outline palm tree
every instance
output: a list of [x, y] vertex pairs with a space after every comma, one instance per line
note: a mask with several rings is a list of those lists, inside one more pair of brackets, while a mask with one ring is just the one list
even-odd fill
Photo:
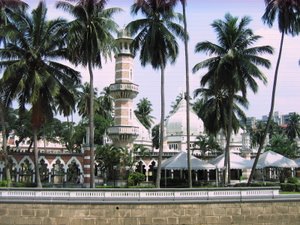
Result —
[[289, 115], [289, 118], [287, 124], [286, 130], [285, 130], [287, 135], [290, 140], [294, 140], [296, 137], [300, 137], [300, 115], [296, 113], [293, 113]]
[[[79, 86], [77, 94], [77, 106], [78, 114], [84, 118], [84, 119], [88, 119], [90, 115], [90, 84], [86, 82], [84, 84]], [[97, 98], [96, 99], [95, 97], [93, 103], [95, 108], [98, 109], [99, 107], [99, 102]], [[93, 96], [95, 96], [97, 97], [98, 93], [98, 92], [97, 88], [94, 88]]]
[[[254, 93], [257, 92], [258, 86], [256, 82], [256, 79], [260, 80], [266, 83], [266, 78], [258, 68], [257, 66], [270, 67], [270, 61], [259, 56], [259, 54], [268, 53], [272, 53], [273, 49], [269, 46], [264, 46], [256, 47], [252, 45], [262, 37], [254, 35], [252, 30], [247, 27], [251, 21], [249, 17], [243, 17], [239, 22], [239, 19], [227, 13], [224, 21], [220, 20], [216, 20], [211, 24], [217, 34], [217, 38], [219, 45], [208, 41], [197, 43], [195, 50], [197, 52], [204, 52], [214, 56], [199, 63], [194, 66], [193, 71], [196, 72], [200, 69], [204, 68], [208, 68], [208, 72], [202, 77], [201, 82], [202, 86], [208, 85], [209, 88], [213, 87], [215, 89], [224, 89], [228, 94], [228, 118], [226, 136], [225, 158], [224, 162], [226, 170], [225, 171], [225, 176], [228, 171], [228, 180], [230, 183], [230, 165], [229, 152], [230, 138], [232, 131], [233, 108], [234, 96], [236, 93], [241, 92], [243, 97], [246, 98], [247, 90], [248, 86]], [[226, 179], [224, 183], [228, 183]]]
[[[27, 8], [27, 4], [22, 1], [18, 0], [0, 0], [0, 29], [2, 29], [2, 27], [7, 25], [8, 21], [6, 11], [14, 10], [19, 9], [23, 9]], [[5, 158], [6, 172], [6, 178], [8, 183], [8, 187], [10, 187], [11, 183], [11, 178], [10, 171], [7, 165], [8, 165], [8, 161], [7, 144], [6, 132], [5, 115], [7, 110], [5, 106], [5, 102], [4, 104], [1, 97], [0, 104], [0, 122], [2, 129], [3, 150]], [[0, 45], [3, 40], [3, 42], [5, 47], [6, 43], [5, 38], [5, 33], [4, 35], [0, 35]], [[1, 90], [3, 90], [2, 87]]]
[[[188, 155], [187, 159], [188, 173], [188, 179], [189, 187], [192, 188], [192, 181], [191, 164], [190, 159], [191, 161], [190, 144], [190, 99], [189, 95], [190, 97], [189, 70], [188, 47], [188, 39], [187, 24], [186, 11], [186, 7], [187, 1], [185, 0], [179, 0], [181, 2], [182, 8], [183, 19], [184, 29], [184, 35], [185, 33], [184, 39], [185, 59], [185, 68], [186, 86], [186, 90], [185, 97], [187, 102], [186, 109], [186, 115], [187, 115], [186, 119], [187, 127], [186, 125], [187, 139], [187, 151]], [[174, 6], [174, 8], [178, 1], [178, 0], [170, 0], [171, 4], [173, 1]]]
[[191, 163], [190, 143], [190, 93], [189, 74], [189, 68], [188, 49], [188, 35], [187, 28], [186, 9], [186, 0], [180, 0], [180, 1], [182, 5], [183, 14], [184, 32], [185, 36], [184, 40], [185, 52], [185, 66], [186, 72], [185, 70], [186, 76], [186, 99], [187, 103], [186, 108], [187, 119], [186, 117], [187, 128], [186, 126], [187, 132], [187, 151], [188, 155], [187, 159], [188, 171], [188, 179], [189, 187], [192, 188], [192, 182]]
[[132, 44], [133, 51], [135, 54], [137, 50], [140, 50], [140, 60], [143, 67], [149, 64], [155, 69], [160, 69], [161, 73], [161, 109], [160, 132], [160, 144], [158, 162], [156, 182], [156, 187], [160, 188], [161, 170], [161, 165], [163, 150], [163, 142], [165, 111], [164, 83], [165, 69], [168, 60], [169, 62], [174, 63], [178, 54], [178, 46], [175, 35], [183, 39], [184, 37], [184, 31], [182, 27], [174, 21], [176, 20], [181, 21], [181, 16], [175, 13], [172, 6], [173, 5], [172, 1], [142, 0], [138, 0], [132, 5], [131, 10], [132, 14], [137, 15], [139, 12], [145, 17], [131, 22], [126, 26], [133, 35], [137, 34]]
[[143, 124], [145, 128], [149, 130], [152, 126], [154, 117], [150, 115], [153, 110], [152, 107], [152, 103], [147, 99], [149, 98], [142, 98], [137, 105], [137, 110], [134, 111], [135, 114], [138, 120]]
[[[216, 136], [218, 132], [222, 130], [226, 132], [228, 124], [227, 125], [229, 112], [228, 110], [229, 104], [228, 92], [225, 90], [216, 90], [212, 88], [199, 88], [194, 91], [195, 97], [202, 97], [197, 100], [194, 106], [194, 109], [200, 119], [201, 118], [203, 120], [206, 131], [211, 135]], [[246, 99], [241, 96], [235, 94], [234, 96], [232, 126], [234, 133], [238, 132], [240, 125], [240, 121], [246, 121], [246, 115], [240, 107], [248, 108], [248, 103], [247, 99]]]
[[[68, 0], [64, 1], [58, 1], [57, 8], [62, 8], [76, 18], [69, 23], [68, 42], [68, 46], [71, 60], [76, 66], [80, 64], [88, 68], [90, 79], [90, 88], [89, 133], [90, 157], [91, 161], [90, 166], [90, 187], [95, 188], [94, 165], [94, 114], [95, 110], [94, 105], [94, 81], [93, 68], [97, 67], [102, 68], [102, 56], [106, 59], [111, 57], [111, 55], [113, 48], [114, 39], [112, 33], [117, 32], [117, 24], [112, 19], [114, 14], [121, 10], [118, 8], [112, 8], [104, 9], [108, 0]], [[75, 2], [77, 4], [71, 4]]]
[[265, 0], [266, 7], [265, 12], [262, 18], [265, 23], [271, 27], [273, 26], [275, 19], [277, 19], [278, 23], [278, 28], [281, 33], [281, 38], [278, 55], [276, 66], [274, 74], [274, 78], [272, 91], [271, 104], [268, 118], [265, 130], [261, 139], [259, 146], [248, 181], [248, 186], [252, 181], [258, 160], [264, 145], [265, 140], [269, 129], [273, 114], [275, 102], [275, 98], [277, 83], [278, 74], [281, 58], [284, 40], [285, 35], [288, 34], [294, 35], [298, 34], [299, 30], [300, 16], [300, 0]]
[[[8, 20], [8, 14], [12, 11], [19, 10], [17, 9], [24, 10], [29, 7], [28, 6], [26, 3], [20, 0], [0, 0], [0, 28], [1, 26], [5, 26], [7, 25], [9, 21]], [[0, 44], [3, 39], [4, 36], [0, 36]]]
[[107, 119], [111, 121], [113, 120], [113, 116], [114, 102], [110, 92], [110, 88], [108, 87], [104, 87], [103, 91], [101, 92], [99, 97], [98, 99], [99, 103], [99, 107], [98, 110], [96, 110], [98, 114], [102, 115], [105, 119]]
[[36, 180], [38, 188], [42, 186], [39, 174], [38, 163], [37, 135], [39, 130], [48, 118], [52, 118], [56, 110], [57, 104], [62, 104], [66, 102], [70, 105], [75, 105], [74, 97], [70, 88], [71, 84], [78, 84], [80, 81], [80, 74], [76, 71], [56, 61], [67, 57], [64, 39], [65, 33], [66, 21], [61, 19], [57, 19], [49, 21], [46, 20], [47, 9], [44, 3], [40, 2], [37, 8], [30, 14], [17, 12], [10, 16], [11, 26], [5, 26], [2, 30], [6, 35], [7, 44], [5, 48], [0, 49], [0, 69], [4, 69], [2, 80], [5, 94], [4, 101], [9, 102], [15, 99], [19, 102], [20, 112], [24, 111], [27, 104], [31, 105], [31, 113], [32, 111], [31, 123], [34, 136], [34, 147]]

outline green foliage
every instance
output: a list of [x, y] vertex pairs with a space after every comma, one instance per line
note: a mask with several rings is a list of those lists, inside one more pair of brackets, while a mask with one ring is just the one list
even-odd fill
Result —
[[287, 181], [287, 183], [299, 184], [299, 179], [296, 177], [289, 177]]
[[156, 125], [152, 128], [151, 134], [152, 138], [152, 144], [153, 148], [157, 149], [159, 148], [160, 138], [160, 134], [159, 136], [160, 130], [160, 125], [158, 124]]
[[134, 173], [130, 173], [128, 179], [128, 186], [134, 186], [138, 185], [145, 180], [145, 175], [141, 173], [137, 172], [132, 172]]
[[289, 117], [286, 129], [285, 130], [285, 131], [287, 135], [290, 140], [294, 140], [295, 138], [300, 136], [300, 115], [296, 113], [293, 113], [289, 115]]
[[291, 140], [284, 134], [275, 134], [271, 139], [269, 142], [268, 147], [267, 145], [266, 150], [271, 150], [278, 153], [283, 155], [289, 158], [294, 158], [298, 155], [297, 154], [298, 149], [297, 144], [295, 141]]
[[296, 189], [296, 185], [292, 183], [281, 183], [280, 185], [281, 191], [290, 192], [294, 192]]
[[222, 150], [219, 144], [216, 140], [216, 138], [212, 135], [200, 135], [197, 137], [196, 148], [194, 149], [199, 149], [202, 153], [203, 156], [205, 156], [205, 153], [208, 152], [212, 152], [218, 154], [216, 155], [220, 155], [222, 152]]
[[153, 123], [153, 121], [154, 117], [150, 115], [153, 110], [152, 107], [152, 103], [146, 98], [142, 98], [137, 105], [137, 110], [134, 111], [135, 114], [139, 121], [143, 124], [146, 129], [150, 129]]
[[108, 178], [111, 179], [113, 178], [114, 171], [114, 167], [120, 167], [121, 163], [121, 159], [123, 158], [124, 154], [124, 152], [122, 148], [119, 148], [112, 145], [105, 145], [103, 146], [99, 146], [96, 148], [95, 157], [96, 160], [101, 171], [108, 174]]
[[0, 182], [0, 187], [7, 187], [8, 185], [8, 181], [7, 180], [3, 180], [1, 181]]

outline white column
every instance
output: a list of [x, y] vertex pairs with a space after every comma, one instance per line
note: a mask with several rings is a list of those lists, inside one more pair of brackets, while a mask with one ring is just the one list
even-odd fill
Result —
[[207, 181], [209, 181], [209, 170], [207, 170]]
[[20, 168], [19, 171], [16, 169], [16, 182], [19, 182], [20, 178]]
[[51, 183], [52, 173], [51, 175], [51, 170], [49, 170], [48, 173], [48, 182]]
[[150, 181], [148, 180], [149, 174], [149, 169], [146, 169], [146, 174], [145, 172], [146, 177], [144, 178], [146, 178], [146, 182]]

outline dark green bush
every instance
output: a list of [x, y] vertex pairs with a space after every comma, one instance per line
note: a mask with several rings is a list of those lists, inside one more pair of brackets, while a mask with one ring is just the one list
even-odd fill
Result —
[[143, 181], [145, 180], [145, 175], [141, 173], [137, 172], [132, 172], [134, 173], [130, 173], [128, 179], [128, 186], [135, 186], [139, 184]]
[[0, 187], [7, 187], [8, 183], [8, 181], [4, 180], [2, 181], [0, 181]]
[[299, 179], [295, 177], [289, 177], [287, 181], [287, 183], [291, 183], [295, 184], [299, 183]]
[[296, 192], [300, 192], [300, 184], [296, 184], [295, 186], [295, 190]]
[[292, 192], [294, 192], [296, 189], [296, 185], [291, 183], [281, 183], [280, 188], [281, 186], [281, 191]]

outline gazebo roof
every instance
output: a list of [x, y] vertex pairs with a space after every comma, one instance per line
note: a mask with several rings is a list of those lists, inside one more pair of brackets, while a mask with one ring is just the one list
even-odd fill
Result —
[[[173, 169], [174, 170], [186, 170], [188, 169], [187, 162], [187, 152], [183, 151], [174, 156], [167, 159], [163, 161], [161, 167], [163, 168], [161, 169], [169, 170]], [[194, 170], [204, 170], [215, 169], [215, 166], [211, 164], [197, 158], [193, 156], [191, 156], [191, 169]]]

